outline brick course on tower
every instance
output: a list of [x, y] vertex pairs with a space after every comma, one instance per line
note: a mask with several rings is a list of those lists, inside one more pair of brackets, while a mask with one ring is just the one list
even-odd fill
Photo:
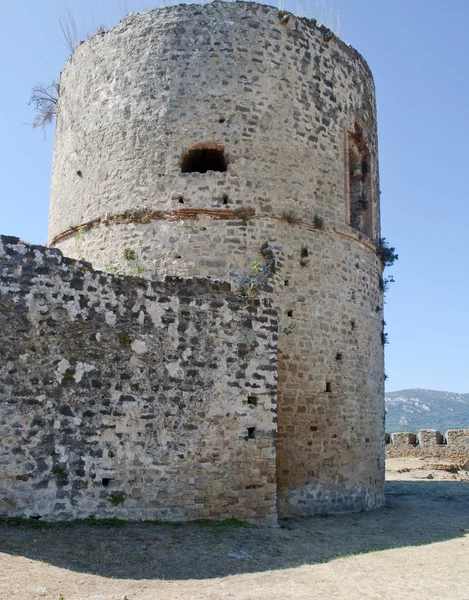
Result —
[[[112, 29], [81, 44], [69, 60], [60, 78], [49, 226], [49, 245], [74, 258], [123, 277], [101, 274], [86, 293], [86, 307], [96, 306], [116, 284], [135, 306], [113, 307], [118, 323], [133, 309], [142, 327], [158, 302], [171, 302], [175, 321], [162, 333], [167, 322], [151, 317], [152, 330], [136, 332], [154, 355], [146, 353], [141, 378], [150, 415], [166, 410], [170, 416], [156, 419], [153, 443], [148, 435], [135, 463], [139, 435], [133, 437], [132, 450], [106, 455], [105, 469], [96, 457], [79, 474], [83, 492], [73, 495], [73, 476], [69, 469], [70, 500], [59, 519], [90, 513], [106, 516], [113, 507], [105, 503], [107, 491], [87, 492], [107, 481], [119, 481], [116, 489], [130, 499], [114, 509], [125, 518], [184, 518], [230, 516], [248, 519], [270, 519], [376, 508], [384, 503], [384, 414], [381, 264], [376, 251], [380, 235], [375, 88], [369, 68], [359, 54], [317, 23], [260, 4], [215, 2], [208, 5], [181, 5], [129, 16]], [[187, 381], [192, 386], [181, 412], [194, 411], [189, 405], [202, 395], [204, 405], [192, 428], [174, 430], [167, 403], [180, 402]], [[118, 432], [127, 431], [118, 418], [141, 424], [144, 411], [123, 400], [116, 418], [106, 422]], [[198, 316], [185, 315], [208, 325], [197, 329], [191, 339], [177, 334], [184, 319], [181, 295], [190, 307], [199, 306]], [[165, 400], [151, 394], [152, 356], [167, 377]], [[135, 285], [125, 274], [163, 282], [140, 301]], [[156, 446], [165, 443], [171, 429], [171, 443], [164, 458], [163, 481], [154, 475]], [[74, 350], [75, 362], [85, 363], [79, 352], [90, 353], [92, 327], [112, 327], [114, 316], [87, 328], [87, 348]], [[194, 336], [200, 336], [209, 350], [192, 362]], [[212, 279], [185, 292], [175, 288], [191, 278]], [[123, 356], [113, 359], [113, 378], [128, 367]], [[61, 303], [74, 275], [53, 284], [61, 289]], [[214, 379], [210, 355], [224, 359]], [[51, 493], [40, 510], [53, 519]], [[10, 514], [26, 514], [12, 495]], [[177, 286], [163, 291], [166, 276], [179, 278]], [[136, 365], [143, 355], [129, 344]], [[230, 284], [215, 293], [216, 280]], [[37, 278], [26, 284], [31, 295]], [[10, 279], [4, 290], [16, 293]], [[92, 447], [103, 443], [97, 432]], [[89, 399], [93, 387], [80, 393]]]

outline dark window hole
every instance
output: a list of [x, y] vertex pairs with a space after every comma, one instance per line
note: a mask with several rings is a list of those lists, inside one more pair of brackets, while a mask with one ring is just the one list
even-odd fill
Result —
[[224, 205], [227, 205], [228, 203], [228, 196], [227, 194], [223, 194], [222, 200]]
[[288, 312], [287, 310], [287, 316], [289, 317], [293, 317], [293, 310], [289, 310]]
[[248, 427], [247, 430], [248, 433], [246, 437], [248, 439], [253, 439], [255, 438], [255, 434], [256, 428], [254, 427]]
[[223, 148], [198, 148], [192, 149], [182, 155], [181, 172], [184, 173], [189, 173], [194, 172], [205, 173], [208, 171], [214, 171], [223, 172], [227, 170], [227, 163]]
[[255, 396], [248, 396], [247, 403], [249, 405], [253, 406], [257, 406], [258, 404], [258, 398]]
[[184, 204], [184, 198], [183, 196], [179, 196], [178, 198], [178, 202], [181, 204]]
[[110, 478], [102, 478], [102, 483], [103, 487], [108, 487], [111, 480]]
[[225, 122], [225, 118], [224, 117], [220, 117], [219, 119], [219, 123], [223, 123]]
[[342, 353], [339, 353], [339, 351], [336, 355], [336, 359], [337, 361], [341, 361], [343, 358], [343, 357]]
[[326, 382], [326, 390], [324, 391], [328, 392], [332, 392], [332, 389], [331, 382]]
[[318, 426], [316, 425], [311, 425], [310, 427], [310, 431], [312, 432], [316, 432], [318, 430]]
[[181, 255], [177, 255], [176, 254], [175, 259], [180, 259], [183, 257]]
[[356, 328], [356, 322], [355, 320], [351, 320], [350, 322], [351, 330], [355, 330]]
[[82, 178], [83, 176], [82, 172], [81, 170], [77, 170], [76, 173], [78, 177]]
[[289, 280], [285, 280], [284, 282], [284, 286], [287, 287], [289, 286]]

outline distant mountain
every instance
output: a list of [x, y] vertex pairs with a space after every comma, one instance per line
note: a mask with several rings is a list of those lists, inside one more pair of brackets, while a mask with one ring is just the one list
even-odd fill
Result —
[[443, 434], [449, 429], [469, 429], [469, 394], [462, 394], [424, 389], [408, 389], [385, 394], [386, 418], [385, 430], [389, 433], [400, 432], [412, 432], [417, 433], [419, 429], [437, 429]]

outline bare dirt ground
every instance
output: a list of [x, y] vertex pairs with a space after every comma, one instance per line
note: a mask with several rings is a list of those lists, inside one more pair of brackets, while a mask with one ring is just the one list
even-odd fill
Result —
[[5, 600], [123, 600], [258, 600], [335, 599], [360, 600], [393, 598], [469, 600], [469, 492], [468, 473], [414, 459], [391, 459], [388, 463], [387, 502], [385, 507], [376, 511], [342, 516], [320, 517], [282, 523], [280, 528], [241, 527], [200, 524], [169, 525], [128, 524], [122, 527], [108, 527], [79, 524], [46, 526], [37, 521], [34, 526], [0, 524], [0, 599]]

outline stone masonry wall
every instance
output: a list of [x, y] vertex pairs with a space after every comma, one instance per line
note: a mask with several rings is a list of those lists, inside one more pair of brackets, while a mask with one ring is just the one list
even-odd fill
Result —
[[[278, 364], [279, 368], [277, 473], [279, 514], [292, 516], [373, 508], [384, 503], [384, 370], [382, 340], [383, 302], [379, 281], [382, 270], [375, 244], [379, 236], [379, 194], [375, 100], [372, 76], [362, 56], [313, 21], [282, 15], [277, 9], [249, 2], [216, 2], [203, 6], [176, 6], [128, 17], [111, 30], [80, 45], [61, 75], [52, 183], [49, 241], [68, 255], [93, 261], [95, 268], [140, 274], [153, 280], [168, 276], [207, 277], [230, 282], [235, 290], [247, 294], [259, 288], [269, 293], [279, 316]], [[203, 146], [221, 149], [227, 163], [226, 171], [183, 172], [182, 162], [189, 149]], [[351, 225], [365, 222], [366, 232]], [[358, 154], [365, 161], [351, 167]]]
[[421, 430], [416, 434], [404, 432], [390, 434], [386, 434], [386, 458], [392, 458], [413, 457], [418, 458], [447, 460], [463, 462], [469, 461], [469, 430], [448, 430], [444, 436], [438, 430]]
[[[49, 242], [63, 244], [70, 229], [110, 215], [131, 215], [137, 208], [158, 211], [157, 218], [172, 222], [187, 219], [187, 210], [211, 211], [250, 208], [265, 219], [281, 217], [284, 212], [294, 212], [297, 218], [311, 223], [315, 213], [349, 234], [358, 234], [349, 223], [350, 176], [345, 167], [349, 161], [350, 137], [359, 121], [363, 135], [360, 143], [367, 151], [367, 177], [370, 183], [362, 210], [372, 216], [373, 226], [369, 236], [374, 242], [379, 236], [379, 196], [375, 95], [371, 72], [361, 55], [314, 21], [292, 16], [284, 23], [277, 9], [251, 2], [215, 2], [205, 5], [179, 5], [127, 17], [107, 33], [94, 36], [79, 46], [61, 73], [52, 179]], [[227, 160], [227, 171], [181, 172], [183, 153], [198, 144], [210, 144], [222, 148]], [[105, 240], [94, 248], [100, 267], [116, 259]], [[145, 261], [150, 274], [159, 267], [158, 255], [167, 254], [161, 246]]]
[[12, 237], [0, 237], [0, 513], [4, 516], [39, 516], [53, 521], [90, 516], [174, 520], [229, 517], [274, 522], [276, 517], [275, 455], [277, 370], [276, 363], [277, 320], [269, 301], [261, 295], [246, 298], [231, 291], [229, 284], [171, 278], [161, 283], [93, 271], [87, 263], [64, 258], [59, 250], [27, 245]]

